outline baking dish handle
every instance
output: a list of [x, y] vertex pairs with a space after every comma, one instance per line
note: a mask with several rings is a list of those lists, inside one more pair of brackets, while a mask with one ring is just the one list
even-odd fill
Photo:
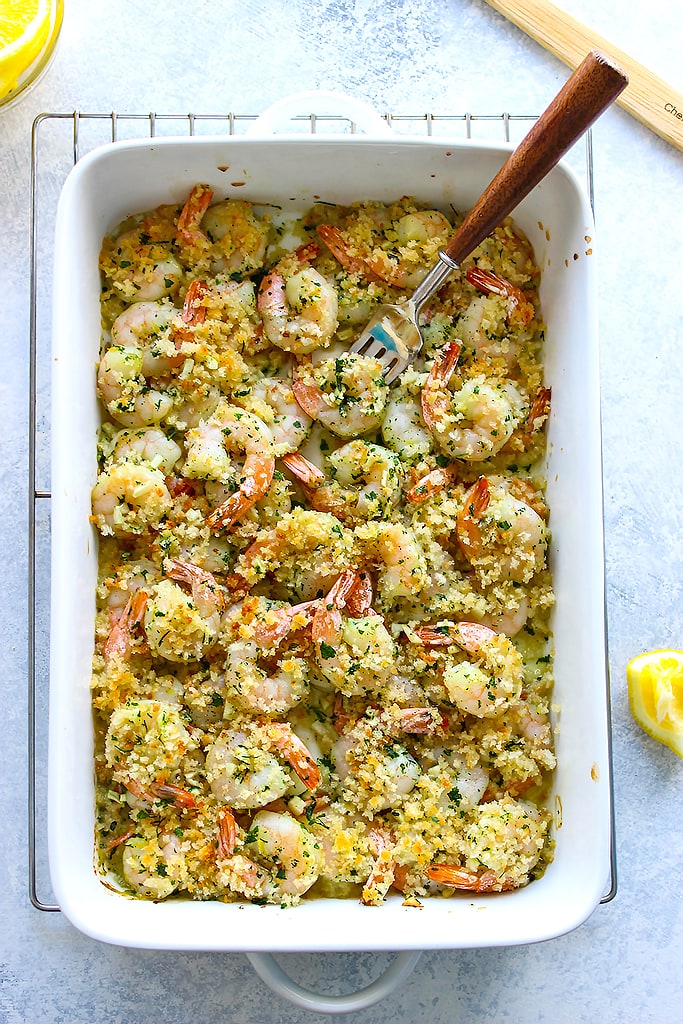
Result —
[[334, 996], [325, 996], [312, 992], [291, 979], [281, 967], [271, 953], [247, 953], [246, 955], [257, 974], [272, 990], [295, 1005], [314, 1012], [332, 1014], [342, 1014], [363, 1009], [375, 1004], [390, 994], [406, 980], [415, 967], [421, 955], [421, 951], [409, 951], [397, 953], [394, 960], [382, 975], [363, 989], [346, 995]]
[[249, 127], [245, 134], [260, 137], [273, 135], [295, 117], [300, 116], [313, 117], [328, 115], [349, 120], [352, 124], [371, 136], [382, 136], [394, 134], [386, 120], [365, 102], [340, 92], [324, 90], [312, 90], [294, 94], [277, 101], [260, 114]]

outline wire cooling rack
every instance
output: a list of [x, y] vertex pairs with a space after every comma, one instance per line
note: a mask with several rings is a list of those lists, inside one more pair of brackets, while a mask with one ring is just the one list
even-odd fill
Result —
[[[38, 879], [48, 878], [44, 837], [47, 730], [47, 686], [49, 659], [49, 550], [50, 546], [49, 421], [50, 320], [52, 263], [50, 258], [57, 203], [66, 176], [77, 161], [103, 143], [165, 136], [242, 135], [258, 115], [231, 113], [151, 113], [83, 112], [44, 112], [33, 121], [31, 140], [30, 224], [29, 423], [28, 470], [28, 803], [29, 895], [32, 905], [40, 911], [57, 912], [61, 907], [38, 897]], [[403, 135], [513, 142], [520, 141], [536, 115], [510, 114], [387, 114], [383, 116], [395, 132]], [[289, 130], [303, 133], [348, 134], [357, 132], [354, 122], [342, 116], [312, 114], [293, 118]], [[585, 175], [587, 193], [594, 207], [592, 135], [590, 131], [564, 158], [579, 174]], [[611, 902], [617, 891], [616, 852], [611, 747], [610, 739], [611, 848], [610, 863], [610, 887], [600, 902]]]

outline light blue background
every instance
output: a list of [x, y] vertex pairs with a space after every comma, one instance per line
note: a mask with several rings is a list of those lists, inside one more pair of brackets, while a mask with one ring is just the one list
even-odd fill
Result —
[[[40, 914], [28, 902], [26, 819], [26, 551], [29, 279], [28, 256], [30, 131], [40, 111], [227, 111], [255, 114], [283, 95], [309, 88], [341, 89], [391, 113], [539, 113], [567, 77], [566, 68], [479, 0], [287, 0], [143, 3], [139, 0], [66, 0], [66, 20], [56, 61], [39, 86], [0, 118], [0, 316], [2, 440], [0, 447], [0, 537], [3, 713], [0, 774], [2, 884], [0, 888], [0, 1019], [8, 1024], [157, 1024], [273, 1024], [317, 1019], [281, 1001], [264, 986], [241, 955], [162, 953], [105, 947], [81, 936], [59, 915]], [[683, 551], [681, 239], [682, 155], [615, 107], [594, 128], [596, 210], [600, 257], [600, 311], [607, 573], [619, 867], [619, 896], [570, 935], [534, 947], [426, 954], [404, 987], [379, 1005], [347, 1019], [377, 1024], [514, 1022], [674, 1024], [682, 1019], [681, 900], [683, 762], [642, 734], [629, 716], [624, 669], [630, 657], [651, 647], [683, 647]], [[563, 6], [683, 92], [681, 6], [674, 1], [564, 0]], [[298, 980], [328, 993], [357, 987], [380, 973], [388, 956], [363, 954], [289, 955], [281, 960]], [[48, 388], [47, 337], [41, 328], [39, 486], [50, 487], [46, 472]], [[55, 192], [65, 171], [64, 146], [56, 133], [43, 169], [48, 192]], [[47, 525], [40, 514], [40, 617], [45, 623]], [[42, 283], [50, 276], [50, 224], [38, 240]], [[39, 843], [39, 894], [50, 900], [42, 831]], [[41, 628], [39, 715], [44, 722], [45, 630]], [[39, 761], [44, 772], [44, 730], [39, 729]]]

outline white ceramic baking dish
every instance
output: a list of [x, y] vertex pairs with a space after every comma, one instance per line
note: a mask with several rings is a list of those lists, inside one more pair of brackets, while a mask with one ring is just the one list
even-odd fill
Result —
[[[146, 140], [108, 145], [88, 155], [75, 166], [64, 187], [57, 218], [53, 324], [52, 601], [49, 784], [49, 852], [53, 886], [63, 911], [76, 927], [98, 940], [129, 946], [191, 950], [291, 951], [406, 950], [483, 947], [535, 942], [557, 936], [583, 923], [602, 897], [609, 873], [610, 813], [608, 718], [606, 694], [601, 471], [594, 227], [589, 203], [580, 182], [566, 166], [558, 165], [513, 214], [532, 242], [542, 270], [541, 301], [547, 325], [546, 377], [552, 391], [547, 473], [552, 532], [551, 562], [557, 596], [554, 624], [556, 669], [555, 720], [558, 764], [552, 800], [556, 821], [554, 859], [543, 877], [522, 890], [498, 895], [427, 900], [422, 910], [403, 907], [401, 895], [391, 895], [381, 908], [366, 908], [352, 901], [318, 900], [291, 909], [177, 900], [157, 904], [125, 897], [102, 884], [93, 864], [94, 794], [90, 682], [98, 539], [89, 523], [90, 493], [96, 477], [96, 445], [99, 417], [94, 381], [100, 334], [98, 254], [103, 236], [128, 214], [184, 199], [193, 183], [208, 182], [217, 195], [280, 203], [286, 209], [304, 209], [317, 198], [345, 203], [362, 198], [390, 200], [409, 193], [432, 206], [464, 210], [471, 206], [511, 151], [507, 145], [393, 136], [382, 119], [347, 98], [345, 110], [369, 135], [272, 135], [292, 105], [275, 105], [245, 137]], [[333, 112], [327, 97], [320, 112]], [[403, 956], [405, 970], [415, 960]]]

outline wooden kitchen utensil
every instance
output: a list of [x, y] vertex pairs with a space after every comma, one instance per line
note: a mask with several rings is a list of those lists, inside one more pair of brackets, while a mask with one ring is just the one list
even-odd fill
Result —
[[420, 308], [460, 264], [529, 193], [550, 171], [573, 144], [606, 109], [626, 86], [628, 79], [624, 72], [604, 54], [591, 51], [553, 100], [484, 191], [409, 300], [398, 305], [382, 305], [350, 351], [377, 359], [382, 365], [385, 379], [389, 384], [401, 373], [420, 350], [423, 343], [417, 320]]
[[546, 0], [487, 0], [488, 4], [522, 30], [542, 46], [572, 68], [577, 67], [588, 50], [597, 49], [608, 53], [628, 73], [629, 85], [616, 101], [620, 106], [670, 144], [683, 151], [683, 95], [638, 62], [574, 18]]

